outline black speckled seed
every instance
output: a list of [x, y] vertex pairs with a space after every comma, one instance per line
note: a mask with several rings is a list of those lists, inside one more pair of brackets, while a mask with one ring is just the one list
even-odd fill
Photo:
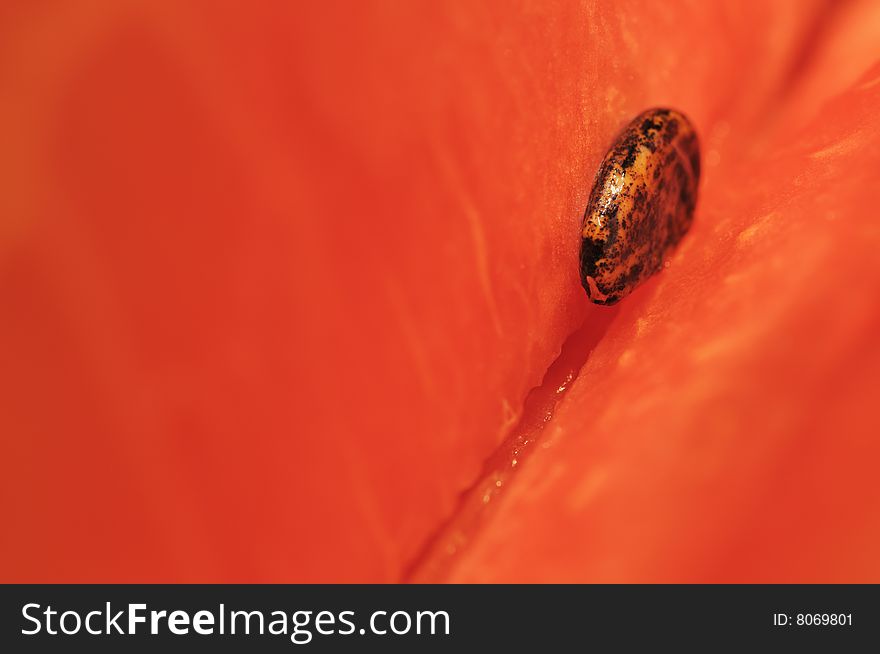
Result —
[[687, 118], [679, 112], [667, 109], [651, 109], [637, 116], [619, 135], [600, 166], [584, 217], [580, 263], [581, 281], [591, 301], [598, 304], [611, 305], [627, 295], [640, 283], [661, 269], [666, 258], [691, 226], [696, 201], [700, 162], [698, 138]]

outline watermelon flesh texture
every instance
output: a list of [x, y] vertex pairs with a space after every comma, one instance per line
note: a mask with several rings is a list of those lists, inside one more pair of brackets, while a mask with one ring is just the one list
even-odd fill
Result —
[[[305, 11], [282, 2], [251, 8], [116, 3], [111, 7], [46, 10], [31, 3], [5, 5], [0, 80], [11, 99], [0, 110], [4, 143], [0, 292], [7, 310], [0, 327], [0, 417], [5, 449], [3, 460], [3, 581], [395, 581], [429, 568], [426, 543], [460, 514], [460, 498], [521, 428], [526, 396], [542, 379], [572, 333], [600, 325], [606, 332], [584, 343], [590, 355], [541, 438], [587, 449], [610, 447], [601, 430], [614, 428], [629, 456], [651, 458], [622, 416], [653, 381], [687, 387], [712, 367], [717, 385], [702, 400], [696, 391], [665, 397], [658, 425], [678, 435], [664, 450], [682, 464], [695, 463], [688, 435], [715, 415], [796, 415], [818, 404], [812, 374], [826, 373], [839, 391], [821, 398], [828, 411], [811, 423], [814, 435], [861, 395], [843, 390], [870, 381], [872, 354], [863, 332], [872, 315], [847, 294], [870, 288], [870, 278], [838, 285], [821, 316], [797, 279], [750, 268], [759, 252], [812, 283], [821, 262], [864, 273], [841, 246], [847, 229], [867, 245], [864, 177], [843, 177], [843, 163], [871, 164], [872, 140], [834, 140], [868, 113], [839, 107], [838, 128], [812, 150], [790, 150], [825, 100], [847, 89], [833, 60], [844, 61], [855, 94], [867, 39], [834, 37], [843, 24], [868, 30], [858, 3], [841, 12], [828, 3], [648, 3], [557, 3], [533, 7], [322, 5]], [[576, 271], [579, 223], [596, 166], [617, 129], [640, 110], [658, 104], [685, 109], [706, 141], [706, 178], [695, 231], [666, 272], [613, 315], [587, 306]], [[514, 568], [530, 552], [554, 553], [563, 520], [548, 515], [496, 568], [483, 566], [486, 579], [591, 577], [603, 554], [562, 557], [558, 568]], [[522, 471], [500, 497], [483, 527], [467, 557], [442, 564], [444, 579], [475, 579], [478, 562], [518, 522], [530, 524], [511, 488], [534, 494], [533, 481]], [[729, 535], [706, 526], [713, 541], [692, 541], [717, 573], [719, 547], [733, 547], [770, 517], [728, 497], [720, 506], [742, 513]], [[733, 461], [755, 479], [752, 498], [785, 498], [768, 474], [785, 438], [769, 454], [743, 448]], [[652, 571], [632, 553], [607, 569], [622, 576], [697, 575], [678, 560]], [[581, 530], [615, 542], [623, 523], [603, 524], [602, 515], [628, 516], [611, 500], [600, 517], [567, 516]], [[612, 454], [601, 450], [565, 458], [563, 479], [590, 479]], [[778, 383], [812, 351], [818, 362], [777, 394], [749, 395], [743, 379]], [[622, 465], [619, 499], [643, 499], [645, 471]], [[817, 435], [804, 450], [787, 475], [820, 473], [810, 462], [828, 456]], [[815, 224], [794, 244], [772, 234], [812, 215]], [[872, 506], [870, 493], [844, 511], [850, 531]], [[819, 324], [831, 330], [831, 345], [800, 350]], [[711, 463], [732, 445], [720, 431], [702, 453]], [[770, 232], [739, 252], [736, 237], [756, 225]], [[837, 466], [841, 494], [856, 489], [861, 477]], [[700, 514], [707, 504], [669, 509], [671, 523]], [[837, 143], [855, 160], [809, 156]], [[829, 460], [842, 465], [861, 452], [853, 441]], [[801, 428], [776, 416], [764, 426], [790, 435]], [[739, 341], [722, 348], [729, 326], [748, 323]], [[744, 274], [734, 300], [715, 287]], [[836, 205], [838, 223], [815, 218], [829, 203]], [[775, 309], [747, 312], [741, 302], [750, 297]], [[772, 205], [775, 191], [807, 213]], [[702, 369], [691, 360], [701, 344], [708, 353]], [[799, 336], [778, 348], [783, 326]], [[615, 367], [630, 349], [630, 372]], [[649, 473], [668, 482], [672, 466]], [[792, 533], [809, 534], [804, 520]]]

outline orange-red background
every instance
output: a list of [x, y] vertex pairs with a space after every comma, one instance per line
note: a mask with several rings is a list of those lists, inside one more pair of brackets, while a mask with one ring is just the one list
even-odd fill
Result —
[[528, 390], [536, 386], [571, 332], [610, 317], [586, 303], [576, 271], [579, 225], [594, 170], [616, 130], [639, 110], [663, 103], [688, 112], [702, 137], [705, 172], [695, 228], [664, 273], [623, 303], [545, 431], [543, 445], [488, 508], [486, 520], [438, 581], [880, 581], [877, 390], [880, 386], [878, 224], [880, 14], [871, 2], [626, 2], [330, 3], [12, 2], [0, 9], [0, 503], [2, 581], [388, 581], [402, 580], [437, 527], [455, 515], [458, 497], [516, 425]]

